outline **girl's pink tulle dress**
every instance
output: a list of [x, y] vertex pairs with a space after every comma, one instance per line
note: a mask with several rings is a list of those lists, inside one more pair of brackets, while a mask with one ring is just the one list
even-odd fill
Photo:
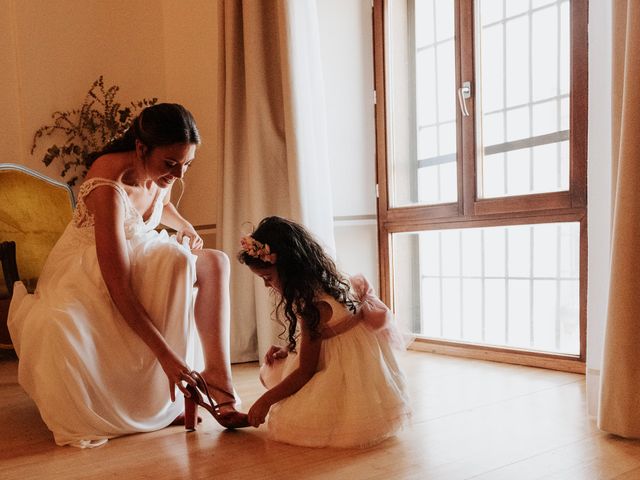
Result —
[[[275, 440], [295, 445], [314, 447], [366, 447], [377, 443], [396, 433], [408, 420], [411, 414], [405, 378], [399, 366], [392, 347], [403, 347], [402, 341], [388, 309], [375, 295], [367, 280], [361, 276], [351, 277], [352, 288], [361, 302], [356, 314], [352, 313], [343, 305], [326, 295], [319, 297], [333, 308], [333, 316], [322, 331], [323, 339], [317, 373], [296, 393], [273, 405], [267, 419], [269, 436]], [[298, 366], [297, 354], [290, 353], [285, 359], [278, 360], [270, 366], [264, 364], [261, 370], [261, 379], [266, 388], [272, 388]]]

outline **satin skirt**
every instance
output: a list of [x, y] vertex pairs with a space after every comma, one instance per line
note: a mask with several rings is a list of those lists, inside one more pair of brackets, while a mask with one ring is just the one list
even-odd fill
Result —
[[[21, 283], [16, 284], [7, 323], [19, 360], [19, 382], [36, 404], [44, 421], [53, 434], [57, 444], [90, 447], [101, 445], [110, 438], [133, 433], [153, 431], [168, 426], [183, 410], [182, 400], [171, 403], [167, 378], [152, 352], [123, 319], [111, 299], [99, 269], [92, 227], [78, 228], [70, 224], [48, 258], [34, 294], [29, 294]], [[194, 322], [193, 307], [197, 291], [194, 285], [196, 256], [164, 231], [139, 232], [126, 240], [131, 265], [131, 284], [135, 294], [169, 345], [195, 369], [202, 369], [202, 353]]]

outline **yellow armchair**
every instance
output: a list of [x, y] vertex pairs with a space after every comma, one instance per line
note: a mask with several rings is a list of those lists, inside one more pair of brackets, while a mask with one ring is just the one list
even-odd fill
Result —
[[12, 348], [6, 325], [8, 307], [13, 289], [13, 282], [19, 279], [23, 281], [29, 290], [33, 291], [47, 256], [71, 219], [75, 203], [73, 192], [68, 185], [54, 180], [24, 166], [0, 162], [0, 255], [2, 259], [3, 277], [0, 281], [0, 348]]

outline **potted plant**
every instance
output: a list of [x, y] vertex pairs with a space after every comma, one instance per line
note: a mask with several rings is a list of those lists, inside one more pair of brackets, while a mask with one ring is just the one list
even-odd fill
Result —
[[40, 128], [35, 132], [31, 149], [32, 156], [41, 138], [54, 135], [62, 140], [49, 146], [41, 160], [47, 167], [57, 160], [62, 164], [60, 174], [71, 187], [84, 178], [91, 162], [91, 154], [99, 151], [110, 141], [126, 131], [138, 110], [157, 103], [157, 98], [138, 100], [123, 107], [115, 98], [120, 87], [116, 85], [105, 87], [102, 74], [91, 86], [84, 101], [79, 108], [65, 111], [57, 111], [52, 114], [53, 123]]

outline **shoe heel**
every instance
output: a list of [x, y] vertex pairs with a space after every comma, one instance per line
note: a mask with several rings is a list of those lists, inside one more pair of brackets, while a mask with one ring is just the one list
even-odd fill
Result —
[[184, 401], [185, 405], [184, 414], [184, 419], [185, 429], [188, 431], [195, 431], [197, 423], [197, 412], [198, 406], [196, 402], [191, 398], [184, 397]]

